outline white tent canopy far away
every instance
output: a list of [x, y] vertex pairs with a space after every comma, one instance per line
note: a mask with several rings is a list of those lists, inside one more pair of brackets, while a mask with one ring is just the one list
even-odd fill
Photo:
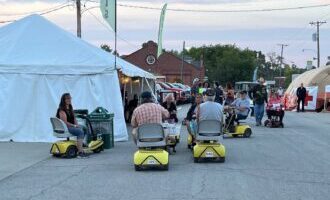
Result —
[[52, 134], [52, 129], [49, 118], [55, 116], [62, 94], [67, 92], [71, 93], [74, 109], [87, 109], [91, 112], [98, 106], [106, 108], [110, 113], [114, 113], [114, 131], [115, 141], [123, 141], [128, 139], [127, 131], [123, 113], [122, 100], [117, 72], [119, 68], [126, 76], [135, 76], [153, 79], [153, 75], [119, 58], [118, 57], [116, 69], [114, 65], [115, 56], [104, 51], [84, 41], [70, 33], [65, 31], [46, 19], [38, 15], [31, 15], [22, 19], [0, 28], [0, 83], [1, 87], [0, 94], [0, 114], [0, 141], [6, 141], [11, 140], [25, 142], [51, 142], [55, 140]]

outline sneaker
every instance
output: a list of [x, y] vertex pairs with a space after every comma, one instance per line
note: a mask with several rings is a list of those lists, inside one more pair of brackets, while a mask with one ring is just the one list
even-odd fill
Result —
[[90, 156], [84, 152], [80, 152], [79, 154], [78, 152], [77, 158], [87, 158]]
[[260, 126], [259, 122], [256, 122], [256, 126]]

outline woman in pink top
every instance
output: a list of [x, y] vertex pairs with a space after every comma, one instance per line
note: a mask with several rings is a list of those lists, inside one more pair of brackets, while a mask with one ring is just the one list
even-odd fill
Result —
[[280, 121], [282, 122], [284, 115], [284, 110], [282, 109], [282, 105], [280, 96], [276, 92], [272, 91], [268, 100], [267, 109], [266, 107], [267, 115], [269, 120], [272, 118], [270, 117], [275, 115], [280, 117]]

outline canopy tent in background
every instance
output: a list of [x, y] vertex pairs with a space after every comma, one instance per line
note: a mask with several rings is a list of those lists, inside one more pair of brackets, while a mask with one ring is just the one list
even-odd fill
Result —
[[156, 77], [152, 74], [141, 69], [141, 68], [137, 67], [121, 58], [117, 58], [117, 66], [119, 73], [120, 80], [122, 93], [126, 93], [125, 97], [127, 101], [127, 102], [123, 101], [125, 105], [127, 103], [132, 99], [134, 95], [136, 95], [140, 96], [141, 93], [146, 90], [152, 92], [155, 96], [154, 92], [155, 92], [154, 86], [155, 88], [155, 81]]
[[[0, 92], [0, 112], [2, 116], [0, 120], [0, 141], [7, 141], [11, 139], [15, 141], [31, 141], [50, 142], [56, 140], [52, 135], [52, 129], [49, 118], [55, 115], [62, 94], [69, 91], [72, 95], [74, 109], [81, 109], [86, 108], [91, 111], [100, 105], [115, 114], [114, 125], [115, 141], [128, 140], [126, 125], [124, 119], [118, 75], [114, 65], [114, 56], [78, 38], [55, 25], [39, 15], [32, 15], [0, 28], [0, 84], [2, 88]], [[123, 62], [121, 68], [126, 69], [127, 73], [133, 73], [134, 69]]]
[[326, 66], [307, 71], [304, 73], [300, 75], [294, 80], [292, 82], [287, 89], [285, 94], [286, 108], [291, 109], [295, 108], [297, 104], [296, 99], [297, 99], [295, 90], [303, 83], [306, 88], [310, 91], [307, 95], [307, 100], [306, 104], [315, 105], [311, 110], [319, 109], [323, 107], [325, 98], [329, 100], [330, 96], [324, 96], [326, 95], [325, 90], [326, 85], [330, 85], [330, 66]]

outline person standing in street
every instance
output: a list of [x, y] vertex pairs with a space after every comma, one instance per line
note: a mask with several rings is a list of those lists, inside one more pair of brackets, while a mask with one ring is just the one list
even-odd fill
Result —
[[193, 104], [195, 103], [196, 97], [199, 92], [198, 89], [199, 91], [198, 83], [199, 85], [199, 80], [200, 79], [196, 78], [193, 80], [193, 84], [191, 88], [191, 103]]
[[267, 98], [268, 98], [266, 86], [264, 84], [264, 78], [260, 77], [259, 80], [259, 84], [253, 87], [252, 90], [249, 91], [249, 96], [254, 102], [254, 113], [256, 120], [256, 126], [258, 126], [262, 125], [262, 119], [264, 115], [265, 103], [269, 102], [268, 101]]
[[215, 98], [215, 102], [220, 103], [222, 106], [223, 102], [223, 90], [219, 83], [217, 82], [215, 82], [215, 94], [216, 92]]
[[304, 112], [304, 108], [306, 93], [306, 89], [303, 85], [303, 83], [301, 83], [301, 86], [297, 89], [296, 94], [298, 98], [297, 103], [297, 112], [301, 111], [300, 110], [300, 101], [302, 105], [302, 112]]

